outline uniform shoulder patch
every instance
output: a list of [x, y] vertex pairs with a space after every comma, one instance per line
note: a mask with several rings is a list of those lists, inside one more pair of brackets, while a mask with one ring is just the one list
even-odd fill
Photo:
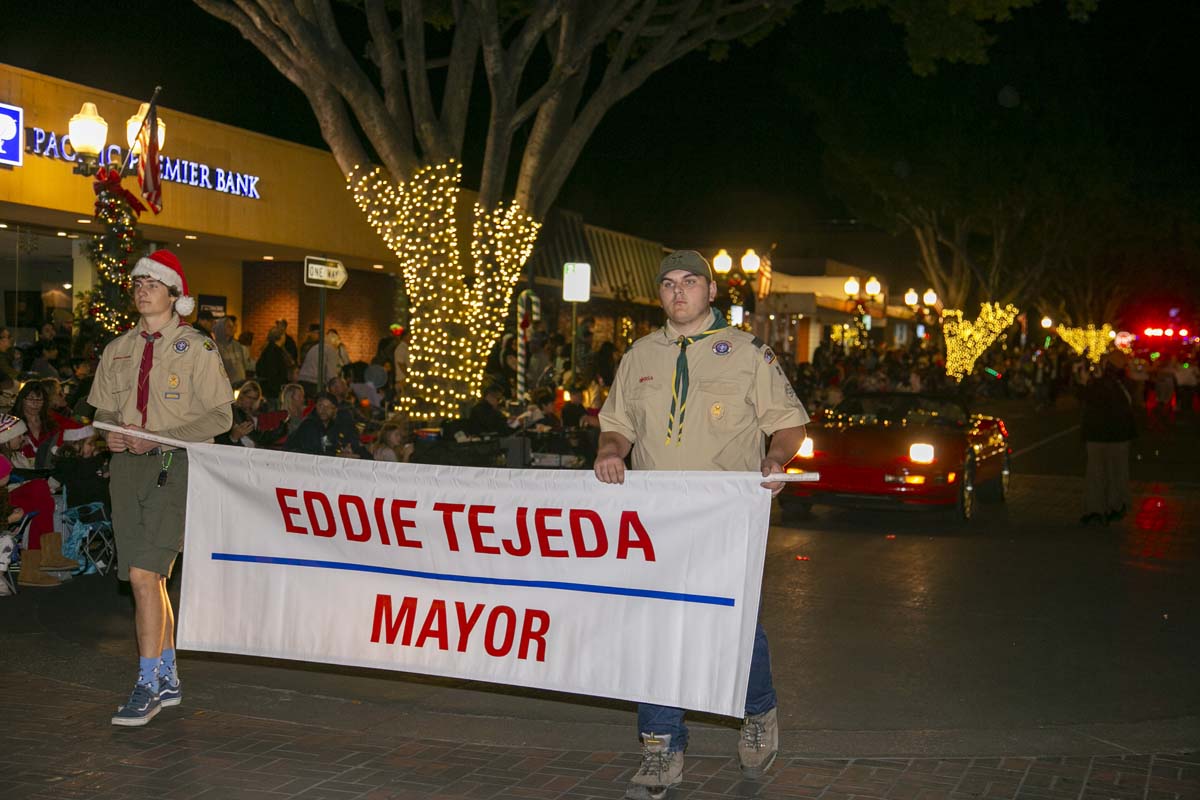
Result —
[[205, 338], [202, 346], [205, 350], [210, 351], [214, 351], [216, 348], [215, 344], [212, 340]]
[[763, 358], [766, 364], [770, 365], [776, 361], [776, 355], [770, 347], [764, 347], [763, 352]]
[[761, 349], [765, 347], [765, 343], [760, 337], [754, 336], [751, 341], [752, 345], [757, 348]]

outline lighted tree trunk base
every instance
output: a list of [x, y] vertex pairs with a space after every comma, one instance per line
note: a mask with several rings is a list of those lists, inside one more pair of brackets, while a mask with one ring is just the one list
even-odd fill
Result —
[[372, 226], [399, 260], [409, 299], [410, 321], [410, 366], [401, 408], [415, 421], [458, 417], [464, 403], [478, 398], [488, 354], [499, 337], [515, 286], [541, 227], [514, 202], [488, 210], [477, 204], [473, 208], [472, 240], [467, 254], [458, 243], [457, 204], [461, 183], [461, 165], [455, 160], [422, 168], [406, 182], [393, 182], [382, 169], [354, 170], [347, 176], [348, 186]]

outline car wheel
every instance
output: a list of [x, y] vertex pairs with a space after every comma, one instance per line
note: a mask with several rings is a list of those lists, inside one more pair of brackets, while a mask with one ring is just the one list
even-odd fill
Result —
[[956, 513], [959, 520], [963, 522], [970, 522], [974, 516], [977, 499], [974, 478], [975, 473], [974, 464], [974, 458], [968, 460], [963, 464], [962, 477], [959, 486], [958, 500], [956, 506]]
[[994, 480], [989, 482], [986, 487], [988, 499], [994, 501], [1002, 503], [1006, 501], [1009, 491], [1011, 466], [1010, 465], [1010, 456], [1007, 452], [1002, 455], [1000, 475]]
[[811, 514], [812, 504], [810, 501], [792, 494], [783, 493], [778, 496], [783, 518], [801, 519], [806, 518]]

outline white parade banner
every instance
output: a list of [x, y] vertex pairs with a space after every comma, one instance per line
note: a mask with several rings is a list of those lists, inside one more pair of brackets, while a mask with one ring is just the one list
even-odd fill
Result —
[[189, 487], [178, 648], [421, 673], [667, 705], [737, 717], [743, 715], [769, 522], [770, 494], [753, 473], [628, 471], [624, 485], [601, 484], [591, 472], [464, 468], [364, 461], [211, 445], [188, 445]]

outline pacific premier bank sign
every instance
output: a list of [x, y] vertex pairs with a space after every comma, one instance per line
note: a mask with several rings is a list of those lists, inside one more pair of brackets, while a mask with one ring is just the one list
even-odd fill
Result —
[[[256, 200], [261, 199], [258, 189], [259, 176], [247, 174], [203, 163], [160, 155], [161, 180]], [[52, 132], [38, 127], [25, 127], [25, 152], [35, 156], [75, 163], [77, 157], [68, 134]], [[125, 148], [115, 144], [111, 144], [106, 147], [101, 159], [102, 163], [122, 163], [125, 156]], [[136, 165], [136, 155], [131, 163]]]

